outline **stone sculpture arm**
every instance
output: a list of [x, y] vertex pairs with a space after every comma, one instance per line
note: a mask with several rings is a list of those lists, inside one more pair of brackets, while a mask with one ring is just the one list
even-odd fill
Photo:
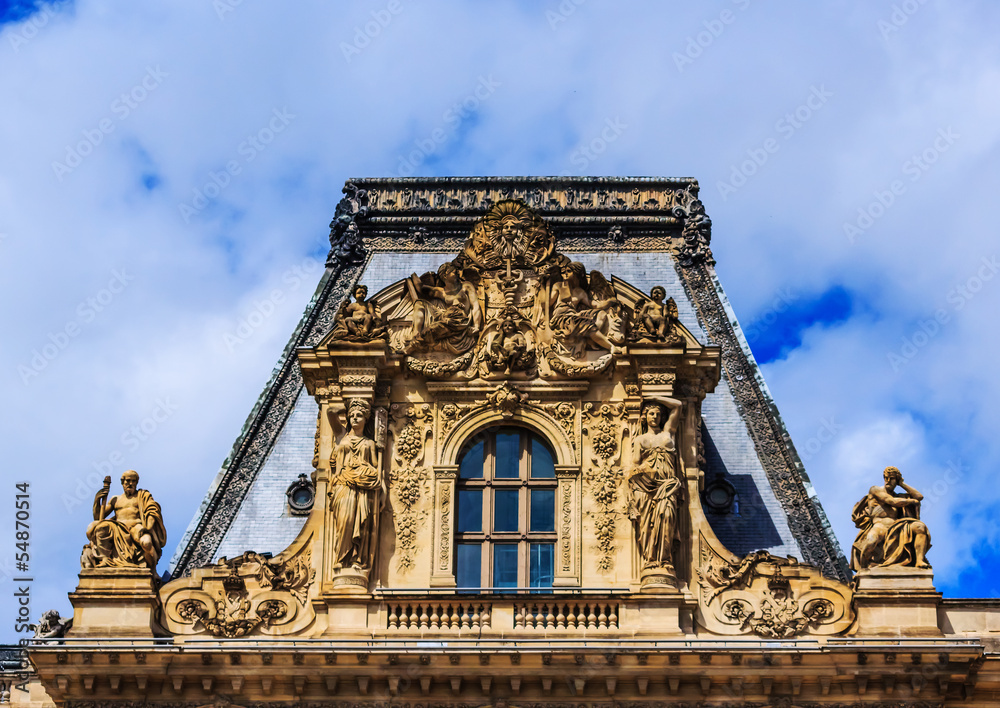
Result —
[[870, 493], [880, 502], [889, 506], [897, 508], [902, 508], [915, 505], [919, 503], [918, 499], [909, 497], [897, 496], [891, 493], [881, 486], [871, 487]]
[[101, 521], [110, 514], [114, 507], [114, 497], [108, 504], [108, 495], [110, 490], [111, 480], [111, 476], [105, 476], [103, 485], [95, 495], [93, 506], [93, 516], [95, 521]]

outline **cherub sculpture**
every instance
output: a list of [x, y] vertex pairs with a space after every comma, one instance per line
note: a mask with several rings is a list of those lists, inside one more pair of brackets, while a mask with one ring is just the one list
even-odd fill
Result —
[[333, 340], [352, 342], [369, 342], [376, 339], [384, 339], [387, 335], [387, 331], [380, 308], [373, 300], [367, 300], [368, 288], [363, 285], [358, 285], [354, 291], [355, 301], [345, 300], [335, 318], [332, 335]]
[[640, 299], [635, 306], [634, 324], [630, 339], [639, 342], [671, 342], [680, 338], [674, 331], [674, 325], [678, 318], [678, 312], [675, 300], [670, 297], [665, 303], [666, 290], [661, 286], [654, 286], [651, 290], [649, 299]]

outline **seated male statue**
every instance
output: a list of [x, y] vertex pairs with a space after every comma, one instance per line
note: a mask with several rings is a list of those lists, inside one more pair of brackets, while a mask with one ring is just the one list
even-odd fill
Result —
[[108, 499], [111, 477], [105, 477], [103, 486], [95, 496], [93, 508], [94, 520], [87, 528], [87, 536], [90, 543], [84, 547], [81, 564], [84, 568], [105, 567], [146, 567], [155, 572], [156, 565], [166, 541], [166, 534], [160, 507], [147, 490], [137, 489], [139, 475], [133, 470], [128, 470], [121, 477], [123, 493]]
[[[920, 503], [924, 496], [904, 482], [901, 472], [895, 467], [887, 467], [884, 471], [884, 486], [872, 486], [867, 495], [855, 505], [852, 516], [855, 525], [860, 529], [852, 548], [851, 567], [856, 571], [874, 567], [902, 566], [926, 569], [931, 568], [926, 559], [926, 551], [931, 547], [929, 529], [920, 519]], [[896, 493], [896, 487], [901, 487], [905, 493]]]

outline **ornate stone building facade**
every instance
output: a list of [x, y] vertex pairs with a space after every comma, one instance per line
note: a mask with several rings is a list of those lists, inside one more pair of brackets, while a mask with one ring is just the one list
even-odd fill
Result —
[[122, 476], [123, 493], [109, 499], [110, 479], [97, 494], [71, 625], [50, 615], [29, 649], [32, 692], [11, 700], [71, 706], [479, 706], [996, 705], [1000, 602], [941, 599], [926, 558], [931, 533], [919, 518], [921, 495], [892, 467], [853, 511], [860, 532], [847, 564], [715, 277], [710, 228], [695, 181], [686, 179], [439, 178], [349, 181], [331, 226], [331, 254], [316, 296], [162, 580], [154, 571], [163, 545], [161, 509], [132, 473]]

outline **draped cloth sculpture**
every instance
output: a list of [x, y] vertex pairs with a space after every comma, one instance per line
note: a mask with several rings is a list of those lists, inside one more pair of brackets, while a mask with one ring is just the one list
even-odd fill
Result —
[[[154, 571], [166, 540], [166, 533], [160, 507], [147, 490], [137, 489], [139, 475], [133, 470], [128, 470], [121, 477], [123, 493], [108, 500], [111, 478], [105, 477], [104, 484], [95, 496], [93, 509], [94, 521], [88, 526], [87, 536], [90, 543], [84, 547], [80, 565], [85, 568], [100, 567], [146, 567]], [[105, 518], [114, 513], [113, 518]]]
[[642, 562], [642, 577], [665, 576], [669, 581], [675, 577], [673, 561], [673, 546], [677, 533], [680, 506], [684, 496], [675, 437], [682, 406], [681, 401], [671, 398], [662, 398], [647, 403], [641, 414], [641, 433], [633, 442], [633, 466], [628, 479], [630, 497], [629, 514], [634, 526], [636, 543]]
[[337, 442], [333, 457], [333, 475], [330, 496], [331, 528], [334, 569], [349, 569], [366, 572], [373, 567], [378, 535], [378, 518], [387, 498], [387, 482], [375, 440], [364, 432], [372, 411], [370, 405], [362, 399], [353, 399], [348, 406], [347, 416], [349, 428], [345, 433], [336, 412], [331, 417]]
[[[858, 502], [853, 509], [852, 520], [860, 530], [852, 547], [851, 568], [856, 571], [874, 567], [902, 566], [929, 569], [925, 555], [930, 546], [930, 535], [926, 525], [920, 519], [920, 503], [924, 496], [903, 481], [902, 473], [895, 467], [887, 467], [883, 473], [885, 485], [872, 487], [867, 495]], [[905, 493], [896, 494], [896, 486], [904, 488]]]

